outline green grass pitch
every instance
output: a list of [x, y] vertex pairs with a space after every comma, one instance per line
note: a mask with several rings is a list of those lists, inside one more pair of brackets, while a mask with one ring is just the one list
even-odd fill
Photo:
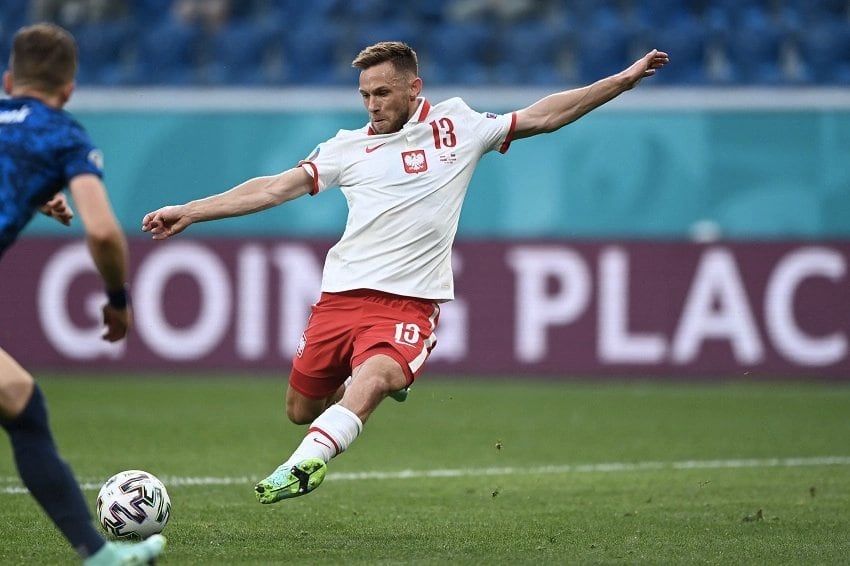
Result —
[[[850, 385], [821, 383], [742, 383], [544, 382], [522, 377], [487, 381], [425, 375], [416, 385], [407, 403], [384, 402], [347, 453], [331, 461], [325, 484], [308, 496], [264, 507], [255, 501], [251, 486], [283, 460], [300, 440], [305, 430], [287, 422], [283, 413], [284, 378], [178, 376], [46, 377], [39, 379], [47, 397], [57, 441], [93, 505], [99, 484], [118, 470], [140, 468], [158, 475], [167, 484], [173, 505], [166, 555], [159, 564], [349, 564], [847, 564], [850, 556]], [[20, 487], [5, 434], [0, 437], [0, 565], [74, 564], [73, 552]]]

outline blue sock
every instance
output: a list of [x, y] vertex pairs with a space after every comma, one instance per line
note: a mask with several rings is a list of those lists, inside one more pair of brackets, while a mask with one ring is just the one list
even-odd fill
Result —
[[24, 484], [39, 504], [81, 557], [85, 558], [97, 552], [105, 542], [94, 526], [86, 501], [69, 467], [60, 457], [55, 446], [49, 426], [46, 406], [40, 389], [35, 385], [30, 400], [20, 415], [12, 420], [0, 419], [0, 423], [9, 434], [18, 471]]

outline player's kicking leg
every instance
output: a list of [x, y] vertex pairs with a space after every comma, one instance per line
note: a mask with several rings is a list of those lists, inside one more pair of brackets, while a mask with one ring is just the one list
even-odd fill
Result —
[[[387, 390], [395, 390], [406, 381], [406, 376], [397, 362], [387, 355], [376, 354], [354, 369], [355, 378], [340, 402], [327, 408], [312, 422], [304, 439], [287, 461], [254, 487], [257, 498], [261, 503], [271, 503], [309, 493], [320, 485], [326, 474], [326, 463], [349, 447], [362, 431], [363, 423], [387, 394]], [[303, 423], [316, 401], [300, 393], [291, 385], [303, 377], [293, 369], [287, 394], [287, 406], [290, 419], [297, 423]]]

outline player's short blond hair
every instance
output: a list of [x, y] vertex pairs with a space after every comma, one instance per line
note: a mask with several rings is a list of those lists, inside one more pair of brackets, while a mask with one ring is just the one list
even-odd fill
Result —
[[49, 94], [54, 94], [73, 81], [77, 70], [77, 45], [72, 35], [62, 27], [51, 23], [37, 23], [20, 29], [14, 36], [9, 66], [16, 85], [27, 87]]
[[363, 70], [390, 61], [396, 70], [403, 73], [409, 73], [416, 78], [419, 73], [418, 59], [415, 51], [406, 44], [402, 42], [393, 41], [391, 42], [380, 42], [363, 49], [352, 62], [353, 67]]

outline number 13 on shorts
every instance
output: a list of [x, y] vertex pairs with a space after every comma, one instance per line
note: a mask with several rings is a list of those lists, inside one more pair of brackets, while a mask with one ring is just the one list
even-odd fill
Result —
[[395, 325], [395, 334], [394, 338], [396, 343], [414, 347], [416, 346], [420, 338], [420, 329], [418, 325], [414, 323], [408, 323], [400, 322]]

